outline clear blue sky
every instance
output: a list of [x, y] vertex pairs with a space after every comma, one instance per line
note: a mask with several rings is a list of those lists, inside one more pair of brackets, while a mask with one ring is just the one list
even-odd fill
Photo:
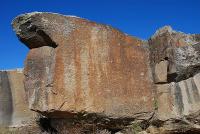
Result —
[[143, 39], [147, 39], [154, 33], [156, 29], [165, 25], [171, 25], [174, 29], [188, 33], [200, 33], [200, 0], [2, 0], [0, 4], [0, 65], [0, 69], [6, 69], [19, 68], [23, 67], [23, 63], [28, 52], [28, 50], [23, 44], [19, 42], [14, 32], [13, 32], [10, 24], [13, 18], [20, 14], [35, 11], [55, 12], [67, 15], [74, 15], [89, 19], [98, 22], [111, 25], [131, 35], [139, 37]]

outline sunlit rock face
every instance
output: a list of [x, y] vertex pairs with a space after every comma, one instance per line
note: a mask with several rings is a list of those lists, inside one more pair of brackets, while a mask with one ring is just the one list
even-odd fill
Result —
[[149, 50], [142, 46], [142, 41], [134, 37], [129, 36], [109, 26], [99, 24], [80, 18], [48, 13], [32, 13], [19, 16], [14, 20], [13, 25], [19, 38], [30, 48], [30, 51], [25, 62], [25, 67], [24, 71], [25, 75], [25, 88], [29, 94], [29, 100], [30, 108], [41, 113], [46, 116], [68, 118], [78, 114], [95, 115], [110, 118], [122, 119], [127, 118], [133, 120], [142, 116], [142, 118], [147, 119], [151, 117], [154, 110], [153, 103], [153, 82], [151, 76], [151, 71], [149, 61]]
[[195, 76], [179, 82], [172, 82], [169, 84], [158, 84], [157, 86], [158, 90], [158, 94], [160, 94], [160, 96], [158, 96], [159, 100], [159, 107], [158, 105], [161, 115], [161, 117], [165, 118], [172, 117], [180, 117], [184, 115], [188, 115], [192, 113], [198, 112], [200, 108], [200, 74], [196, 74]]
[[[54, 118], [55, 122], [61, 121], [60, 118], [73, 120], [82, 119], [88, 123], [94, 123], [106, 126], [108, 128], [120, 128], [119, 125], [124, 126], [134, 122], [139, 123], [142, 129], [152, 131], [152, 126], [157, 128], [160, 133], [191, 132], [200, 132], [200, 118], [199, 114], [200, 108], [200, 38], [199, 34], [188, 34], [174, 31], [169, 25], [159, 29], [147, 42], [125, 34], [120, 31], [109, 26], [96, 23], [88, 20], [73, 16], [66, 16], [58, 14], [35, 12], [21, 15], [14, 19], [13, 23], [13, 27], [18, 37], [30, 50], [25, 61], [25, 66], [24, 71], [25, 77], [24, 82], [28, 97], [29, 105], [31, 109], [49, 118]], [[7, 101], [11, 97], [6, 97]]]
[[33, 114], [28, 107], [28, 102], [26, 94], [23, 83], [23, 80], [24, 76], [21, 69], [20, 70], [4, 71], [0, 71], [0, 127], [5, 126], [18, 126], [25, 125], [29, 122], [30, 122], [33, 117]]
[[[175, 132], [176, 129], [183, 130], [194, 130], [199, 128], [200, 121], [198, 115], [200, 108], [200, 49], [200, 45], [198, 37], [200, 35], [191, 34], [187, 34], [180, 32], [173, 31], [171, 27], [167, 26], [160, 29], [148, 40], [149, 44], [151, 61], [152, 74], [154, 78], [154, 82], [156, 86], [157, 107], [158, 109], [157, 114], [158, 114], [157, 118], [163, 122], [164, 120], [163, 125], [167, 131]], [[176, 123], [175, 120], [180, 120]], [[181, 123], [181, 121], [186, 123], [187, 124]]]

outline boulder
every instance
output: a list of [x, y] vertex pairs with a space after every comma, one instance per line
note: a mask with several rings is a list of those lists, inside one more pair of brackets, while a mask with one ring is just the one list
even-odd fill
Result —
[[[150, 53], [150, 59], [152, 71], [154, 78], [154, 82], [157, 83], [161, 82], [161, 83], [165, 82], [179, 81], [183, 79], [186, 79], [192, 76], [198, 72], [199, 68], [199, 60], [200, 56], [199, 51], [199, 35], [197, 34], [186, 34], [181, 32], [177, 32], [173, 30], [170, 26], [166, 26], [162, 28], [156, 31], [156, 32], [148, 41]], [[165, 78], [161, 79], [158, 79], [158, 74], [161, 78], [159, 71], [159, 70], [165, 70], [166, 72], [166, 65], [167, 67], [167, 74], [165, 73], [161, 74], [163, 78], [165, 74]], [[161, 68], [157, 67], [163, 63], [164, 60], [169, 63], [162, 67]], [[166, 81], [166, 76], [168, 80]], [[188, 74], [190, 75], [185, 75]]]
[[[51, 13], [34, 12], [21, 15], [15, 18], [12, 24], [15, 31], [18, 37], [30, 50], [25, 61], [24, 76], [25, 74], [24, 85], [27, 93], [30, 109], [39, 113], [45, 116], [45, 122], [51, 126], [55, 127], [57, 131], [65, 131], [66, 128], [73, 129], [74, 124], [78, 124], [78, 130], [84, 129], [96, 125], [114, 130], [113, 134], [116, 130], [123, 129], [126, 125], [126, 129], [134, 132], [140, 128], [141, 133], [155, 133], [200, 132], [200, 71], [200, 34], [188, 34], [174, 31], [170, 26], [166, 26], [160, 29], [147, 41], [143, 41], [135, 37], [130, 36], [110, 26], [99, 24], [88, 20], [73, 16], [67, 16]], [[79, 126], [84, 124], [88, 126]]]
[[162, 61], [161, 61], [155, 65], [155, 69], [154, 76], [155, 83], [163, 83], [167, 82], [167, 77], [168, 65], [168, 61], [166, 60]]
[[176, 73], [177, 75], [176, 80], [178, 80], [178, 81], [186, 79], [192, 77], [196, 74], [200, 72], [200, 43], [196, 43], [198, 44], [195, 44], [187, 46], [175, 48], [175, 54], [174, 63], [176, 66]]
[[193, 77], [187, 79], [176, 83], [174, 82], [169, 83], [171, 84], [158, 84], [157, 87], [159, 101], [158, 102], [158, 111], [163, 119], [174, 118], [179, 118], [182, 116], [186, 116], [199, 111], [200, 109], [200, 74], [198, 74]]
[[167, 133], [184, 132], [196, 132], [200, 128], [199, 124], [200, 102], [200, 72], [200, 46], [199, 41], [198, 34], [187, 34], [180, 32], [173, 31], [171, 27], [167, 26], [158, 30], [149, 40], [149, 46], [151, 61], [150, 59], [154, 82], [156, 86], [156, 106], [157, 108], [156, 117], [159, 121], [158, 120], [156, 124], [164, 129], [161, 131]]
[[147, 48], [143, 46], [143, 41], [125, 34], [120, 31], [109, 26], [92, 22], [88, 20], [72, 16], [67, 16], [50, 13], [40, 13], [36, 12], [18, 16], [13, 22], [13, 26], [19, 38], [30, 50], [25, 62], [25, 88], [28, 92], [29, 104], [31, 109], [51, 118], [70, 118], [79, 115], [87, 116], [89, 118], [95, 116], [109, 118], [109, 120], [116, 119], [123, 119], [134, 120], [139, 118], [144, 120], [149, 119], [154, 111], [154, 107], [153, 103], [154, 99], [153, 94], [154, 88], [149, 60], [149, 52]]

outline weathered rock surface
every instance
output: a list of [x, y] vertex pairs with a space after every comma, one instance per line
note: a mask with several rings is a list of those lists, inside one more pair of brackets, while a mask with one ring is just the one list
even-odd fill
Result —
[[[198, 74], [193, 77], [179, 82], [177, 83], [173, 82], [169, 84], [158, 84], [157, 87], [159, 101], [158, 108], [159, 113], [161, 114], [159, 115], [165, 114], [161, 117], [164, 117], [164, 119], [177, 117], [178, 118], [182, 116], [183, 115], [188, 115], [192, 113], [198, 112], [200, 109], [200, 96], [199, 98], [200, 90], [200, 74]], [[163, 110], [161, 111], [160, 112], [159, 110]]]
[[34, 115], [30, 110], [28, 107], [28, 98], [27, 98], [23, 83], [23, 80], [24, 76], [22, 72], [22, 70], [14, 70], [10, 71], [0, 71], [0, 126], [21, 126], [26, 125], [33, 119]]
[[[157, 101], [157, 107], [158, 109], [157, 114], [157, 118], [163, 123], [159, 123], [164, 127], [167, 132], [176, 132], [185, 131], [183, 132], [191, 131], [195, 131], [200, 128], [199, 123], [200, 123], [198, 114], [200, 114], [200, 78], [200, 46], [199, 41], [197, 38], [198, 35], [194, 35], [186, 34], [172, 30], [171, 27], [164, 27], [156, 32], [156, 34], [150, 38], [149, 42], [152, 72], [154, 77], [154, 81], [157, 87], [156, 93]], [[194, 115], [196, 115], [195, 118], [188, 118]]]
[[13, 22], [13, 26], [19, 39], [31, 50], [26, 58], [24, 71], [25, 77], [25, 88], [28, 94], [29, 105], [32, 110], [36, 111], [49, 118], [53, 118], [51, 121], [51, 125], [55, 126], [63, 122], [82, 122], [92, 124], [99, 124], [104, 125], [108, 128], [124, 128], [121, 126], [133, 124], [131, 129], [146, 130], [141, 133], [155, 133], [200, 132], [200, 57], [200, 34], [188, 34], [174, 31], [171, 27], [166, 26], [160, 29], [147, 41], [143, 41], [125, 34], [109, 26], [98, 24], [87, 20], [72, 16], [66, 16], [50, 13], [40, 13], [36, 12], [18, 16]]
[[157, 75], [160, 75], [156, 69], [156, 66], [159, 66], [160, 62], [167, 61], [168, 63], [168, 67], [163, 69], [168, 72], [167, 73], [168, 81], [179, 81], [183, 79], [186, 79], [192, 76], [198, 72], [200, 66], [199, 61], [200, 63], [199, 57], [200, 59], [199, 48], [199, 44], [198, 35], [185, 34], [181, 32], [177, 32], [173, 30], [172, 31], [172, 27], [166, 26], [157, 31], [149, 40], [150, 56], [150, 60], [153, 74], [155, 79], [154, 80], [155, 83], [159, 83], [166, 82], [166, 79], [161, 80], [157, 79]]
[[136, 38], [128, 36], [117, 30], [109, 26], [99, 24], [80, 18], [48, 13], [32, 13], [19, 16], [14, 20], [13, 25], [19, 38], [31, 49], [27, 57], [25, 64], [25, 88], [29, 94], [29, 103], [32, 110], [37, 111], [47, 116], [54, 117], [71, 117], [75, 114], [83, 114], [88, 115], [92, 114], [104, 117], [121, 119], [119, 118], [128, 118], [133, 120], [142, 116], [142, 118], [146, 119], [150, 118], [154, 110], [153, 103], [153, 82], [151, 78], [151, 73], [149, 61], [149, 53], [147, 49], [142, 47], [142, 41]]

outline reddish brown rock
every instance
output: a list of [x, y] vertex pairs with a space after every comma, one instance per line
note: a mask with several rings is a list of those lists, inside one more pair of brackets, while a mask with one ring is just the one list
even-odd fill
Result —
[[149, 54], [148, 50], [142, 47], [142, 41], [134, 37], [128, 36], [117, 30], [109, 26], [99, 24], [83, 19], [75, 17], [48, 13], [32, 13], [19, 16], [14, 20], [13, 25], [19, 38], [30, 48], [30, 50], [25, 63], [25, 87], [28, 91], [29, 95], [29, 102], [31, 109], [39, 112], [45, 115], [53, 117], [62, 117], [66, 118], [78, 113], [95, 114], [112, 118], [140, 118], [138, 117], [144, 118], [149, 117], [154, 110], [153, 103], [153, 85], [151, 76], [151, 72], [149, 64]]
[[[200, 39], [198, 34], [186, 34], [174, 31], [171, 27], [167, 26], [160, 29], [147, 41], [143, 41], [125, 34], [109, 26], [95, 23], [90, 21], [73, 16], [66, 16], [50, 13], [40, 13], [36, 12], [18, 16], [13, 22], [13, 26], [19, 39], [30, 49], [30, 51], [25, 62], [25, 68], [24, 72], [25, 76], [25, 89], [27, 89], [30, 108], [52, 119], [51, 124], [59, 128], [62, 124], [68, 124], [71, 128], [74, 122], [83, 122], [90, 125], [95, 123], [102, 126], [113, 129], [113, 126], [121, 129], [120, 125], [127, 125], [131, 123], [142, 131], [142, 129], [146, 129], [151, 133], [155, 133], [193, 132], [200, 131], [200, 118], [199, 114], [200, 108], [200, 59], [200, 49], [199, 45]], [[70, 120], [73, 123], [69, 125]]]

